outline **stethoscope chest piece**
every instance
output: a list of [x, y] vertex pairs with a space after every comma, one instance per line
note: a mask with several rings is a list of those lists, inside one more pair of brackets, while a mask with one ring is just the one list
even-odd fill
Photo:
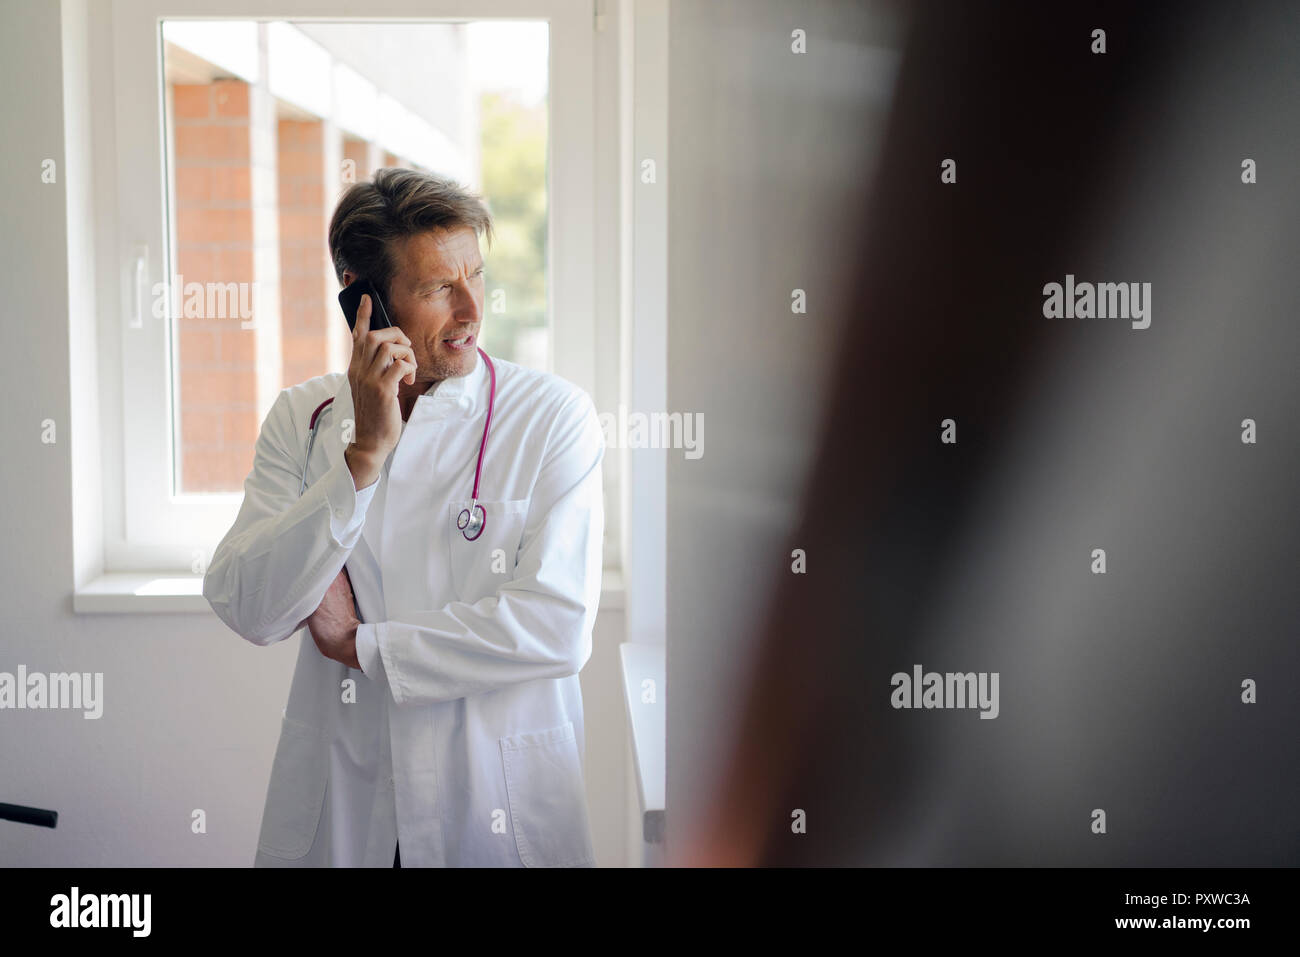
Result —
[[483, 506], [474, 502], [470, 507], [462, 510], [457, 518], [457, 526], [467, 541], [474, 541], [480, 536], [485, 526], [486, 515]]

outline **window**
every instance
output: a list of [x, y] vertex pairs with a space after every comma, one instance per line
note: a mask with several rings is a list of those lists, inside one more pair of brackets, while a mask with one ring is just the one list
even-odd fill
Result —
[[549, 368], [546, 284], [547, 25], [544, 21], [398, 24], [179, 20], [162, 22], [167, 215], [169, 279], [151, 289], [152, 317], [165, 320], [170, 341], [172, 494], [238, 493], [250, 468], [264, 401], [286, 386], [346, 367], [350, 345], [335, 298], [338, 286], [326, 249], [326, 228], [337, 198], [349, 184], [368, 179], [379, 165], [431, 170], [482, 190], [494, 214], [496, 243], [485, 251], [487, 277], [482, 345], [490, 354], [544, 370]]
[[[599, 396], [593, 296], [592, 25], [590, 4], [569, 0], [536, 3], [390, 0], [369, 5], [367, 21], [344, 21], [350, 4], [335, 0], [312, 3], [312, 19], [284, 17], [286, 2], [244, 5], [256, 18], [220, 19], [220, 4], [206, 0], [122, 0], [114, 5], [114, 55], [119, 315], [103, 325], [121, 340], [121, 367], [104, 374], [122, 398], [121, 515], [106, 524], [105, 558], [108, 571], [175, 569], [198, 573], [237, 512], [259, 425], [281, 388], [319, 374], [346, 369], [349, 343], [325, 242], [327, 222], [341, 189], [384, 165], [413, 166], [452, 176], [484, 194], [496, 220], [496, 241], [488, 250], [483, 344], [490, 353], [560, 374], [585, 388], [602, 408], [615, 406], [617, 395]], [[512, 73], [486, 57], [505, 52]], [[608, 500], [610, 525], [617, 528], [617, 503]]]

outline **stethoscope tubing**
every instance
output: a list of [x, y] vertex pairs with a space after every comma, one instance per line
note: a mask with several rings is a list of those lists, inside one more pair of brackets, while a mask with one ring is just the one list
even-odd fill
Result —
[[300, 487], [299, 498], [305, 491], [306, 473], [317, 432], [318, 420], [324, 410], [332, 405], [334, 399], [330, 397], [317, 406], [312, 415], [309, 426], [309, 437], [306, 457], [304, 465]]
[[[463, 510], [456, 523], [467, 541], [474, 541], [481, 535], [486, 523], [486, 511], [477, 503], [483, 461], [493, 413], [496, 384], [495, 367], [487, 355], [481, 348], [477, 350], [488, 366], [490, 377], [489, 405], [477, 460], [471, 505], [467, 510]], [[477, 524], [475, 524], [475, 511], [479, 512]]]

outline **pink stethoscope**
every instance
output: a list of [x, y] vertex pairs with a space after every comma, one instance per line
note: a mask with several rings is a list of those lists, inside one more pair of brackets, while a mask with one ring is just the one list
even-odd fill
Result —
[[[457, 527], [467, 541], [474, 541], [481, 535], [486, 523], [485, 508], [477, 503], [483, 459], [487, 443], [494, 406], [496, 383], [495, 368], [487, 353], [479, 347], [478, 352], [486, 363], [490, 374], [490, 389], [488, 409], [477, 459], [471, 505], [460, 512], [456, 522]], [[335, 401], [331, 398], [321, 403], [314, 411], [310, 420], [306, 462], [309, 462], [321, 415]], [[306, 469], [305, 464], [299, 496], [305, 491]]]

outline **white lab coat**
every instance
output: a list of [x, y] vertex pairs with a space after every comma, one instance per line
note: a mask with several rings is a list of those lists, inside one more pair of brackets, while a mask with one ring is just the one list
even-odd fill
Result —
[[[479, 489], [487, 523], [476, 542], [465, 541], [454, 520], [470, 500], [489, 391], [488, 369], [480, 355], [472, 374], [444, 381], [418, 399], [379, 481], [358, 492], [342, 453], [351, 437], [353, 405], [346, 373], [327, 374], [281, 391], [263, 424], [238, 519], [217, 547], [202, 592], [223, 622], [258, 646], [282, 641], [315, 610], [340, 568], [347, 565], [358, 609], [358, 671], [322, 656], [305, 627], [269, 782], [255, 864], [259, 866], [391, 866], [398, 839], [403, 866], [590, 866], [594, 860], [583, 779], [585, 734], [578, 672], [590, 657], [592, 629], [601, 590], [603, 437], [590, 396], [564, 380], [497, 359], [497, 396]], [[307, 468], [307, 490], [298, 497], [312, 411], [331, 395]]]

